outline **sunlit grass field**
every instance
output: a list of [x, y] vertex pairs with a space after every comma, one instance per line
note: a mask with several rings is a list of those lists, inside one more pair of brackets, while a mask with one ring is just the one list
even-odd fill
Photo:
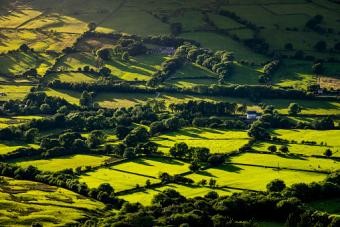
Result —
[[188, 175], [188, 177], [192, 179], [196, 182], [198, 182], [203, 179], [209, 180], [211, 177], [217, 181], [217, 185], [222, 186], [227, 186], [245, 189], [256, 190], [266, 190], [266, 185], [271, 181], [275, 179], [281, 179], [289, 186], [293, 184], [302, 182], [306, 183], [315, 182], [321, 181], [325, 179], [327, 175], [325, 174], [306, 172], [286, 170], [278, 170], [270, 168], [255, 167], [251, 166], [231, 165], [225, 165], [223, 166], [206, 170], [200, 173]]
[[167, 189], [172, 189], [178, 191], [179, 193], [187, 198], [193, 198], [199, 196], [203, 196], [210, 192], [211, 191], [217, 192], [220, 196], [226, 196], [230, 195], [234, 193], [240, 192], [239, 190], [227, 189], [228, 188], [220, 189], [212, 189], [208, 187], [203, 187], [191, 185], [189, 186], [174, 184], [170, 184], [168, 185], [163, 187], [151, 189], [147, 189], [143, 191], [121, 196], [121, 198], [129, 202], [134, 203], [138, 202], [146, 206], [151, 204], [153, 197], [157, 194], [162, 192]]
[[30, 223], [38, 222], [46, 226], [63, 226], [71, 224], [75, 224], [77, 220], [87, 217], [93, 211], [99, 212], [105, 208], [105, 205], [100, 202], [90, 199], [65, 189], [60, 188], [30, 181], [16, 180], [8, 178], [3, 178], [7, 184], [0, 184], [0, 226], [27, 226], [32, 224]]
[[205, 147], [209, 148], [211, 153], [226, 153], [237, 150], [244, 145], [248, 143], [249, 138], [246, 131], [241, 131], [231, 130], [227, 131], [210, 129], [206, 128], [185, 128], [178, 131], [166, 133], [152, 139], [156, 143], [160, 145], [159, 150], [165, 153], [168, 153], [170, 148], [176, 143], [183, 142], [187, 143], [188, 146], [195, 147]]
[[37, 160], [31, 159], [24, 159], [14, 160], [13, 162], [18, 165], [22, 167], [27, 167], [31, 165], [34, 166], [43, 171], [52, 171], [52, 172], [70, 168], [74, 169], [78, 167], [84, 167], [89, 166], [94, 167], [99, 166], [105, 163], [106, 159], [107, 160], [111, 158], [107, 156], [93, 155], [85, 155], [77, 154], [79, 155], [74, 155], [54, 158], [50, 159], [43, 159]]
[[94, 188], [98, 187], [101, 183], [109, 183], [113, 187], [116, 192], [130, 189], [135, 188], [137, 184], [140, 186], [145, 186], [147, 180], [150, 180], [151, 183], [156, 183], [160, 182], [159, 180], [154, 178], [137, 175], [136, 174], [123, 172], [109, 168], [100, 168], [100, 169], [84, 174], [79, 178], [80, 182], [85, 182], [90, 188]]
[[307, 170], [323, 171], [327, 171], [331, 172], [340, 169], [340, 162], [334, 160], [328, 159], [317, 158], [296, 156], [297, 155], [285, 156], [281, 156], [274, 154], [266, 154], [250, 153], [246, 153], [238, 156], [232, 157], [229, 161], [234, 163], [247, 164], [260, 165], [272, 167], [283, 168], [291, 168]]

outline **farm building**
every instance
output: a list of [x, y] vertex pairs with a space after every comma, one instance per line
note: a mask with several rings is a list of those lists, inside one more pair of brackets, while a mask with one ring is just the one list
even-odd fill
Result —
[[248, 111], [246, 114], [246, 118], [249, 120], [255, 120], [259, 117], [257, 112], [255, 111]]

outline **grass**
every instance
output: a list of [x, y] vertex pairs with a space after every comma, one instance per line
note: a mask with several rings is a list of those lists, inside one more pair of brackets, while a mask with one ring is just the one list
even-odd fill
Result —
[[29, 92], [32, 87], [33, 86], [23, 85], [0, 85], [0, 90], [6, 94], [5, 96], [0, 96], [0, 101], [15, 100], [17, 99], [22, 100]]
[[99, 186], [100, 184], [104, 183], [108, 183], [113, 187], [116, 192], [135, 188], [137, 184], [143, 187], [148, 179], [152, 183], [156, 183], [160, 181], [158, 180], [153, 178], [137, 175], [132, 173], [128, 173], [119, 171], [109, 168], [100, 168], [100, 169], [93, 171], [95, 172], [90, 172], [81, 176], [79, 180], [81, 181], [79, 182], [84, 182], [91, 188], [95, 188]]
[[170, 23], [175, 23], [177, 22], [182, 24], [183, 30], [188, 31], [193, 31], [197, 29], [203, 28], [205, 27], [205, 23], [203, 19], [203, 15], [201, 11], [188, 10], [188, 11], [181, 12], [177, 13], [180, 15], [175, 15], [174, 17], [170, 18]]
[[0, 128], [5, 128], [11, 126], [16, 126], [21, 124], [26, 123], [31, 120], [34, 119], [39, 119], [43, 117], [39, 116], [16, 116], [14, 117], [0, 117]]
[[305, 129], [307, 130], [301, 129], [288, 130], [282, 129], [272, 130], [272, 135], [283, 139], [290, 140], [288, 141], [294, 140], [298, 142], [305, 141], [314, 141], [320, 144], [321, 142], [325, 143], [329, 146], [338, 147], [340, 147], [340, 140], [338, 139], [340, 134], [340, 130], [311, 130]]
[[249, 60], [257, 63], [261, 63], [268, 60], [267, 58], [259, 54], [254, 53], [241, 44], [237, 42], [226, 36], [224, 36], [210, 32], [192, 32], [190, 33], [184, 33], [180, 35], [180, 37], [195, 40], [201, 43], [203, 47], [205, 47], [209, 48], [213, 50], [226, 50], [232, 52], [234, 52], [236, 59], [237, 60]]
[[[285, 144], [288, 146], [290, 153], [296, 154], [300, 154], [309, 156], [314, 155], [324, 155], [325, 150], [329, 148], [333, 151], [333, 157], [340, 157], [339, 147], [322, 146], [318, 145], [310, 145], [298, 144], [288, 143], [290, 144]], [[265, 142], [259, 142], [252, 146], [252, 148], [258, 151], [270, 152], [268, 150], [268, 146], [274, 145], [278, 147], [278, 148], [283, 144], [277, 144]]]
[[179, 192], [179, 193], [187, 198], [193, 198], [199, 196], [203, 196], [207, 194], [208, 192], [212, 191], [216, 192], [221, 196], [227, 196], [240, 191], [236, 190], [230, 189], [211, 189], [207, 187], [192, 186], [188, 186], [175, 184], [171, 184], [158, 188], [152, 189], [148, 189], [144, 191], [121, 196], [121, 198], [131, 203], [135, 203], [138, 202], [144, 205], [145, 206], [151, 205], [152, 199], [155, 195], [160, 193], [167, 189], [173, 189]]
[[64, 189], [39, 183], [28, 181], [9, 179], [11, 178], [3, 178], [4, 182], [0, 186], [0, 226], [28, 226], [35, 222], [38, 222], [45, 226], [65, 226], [75, 224], [77, 220], [85, 218], [92, 212], [102, 211], [105, 207], [105, 205], [101, 203]]
[[49, 96], [51, 96], [63, 98], [67, 101], [72, 104], [79, 105], [79, 101], [81, 94], [81, 93], [73, 91], [63, 90], [58, 90], [50, 88], [49, 88], [45, 90], [45, 93]]
[[209, 14], [209, 17], [219, 29], [230, 29], [241, 28], [245, 26], [237, 22], [227, 17], [222, 16], [217, 14], [211, 14], [213, 13]]
[[76, 83], [89, 83], [97, 81], [95, 80], [97, 79], [93, 76], [89, 74], [84, 73], [72, 72], [64, 72], [60, 73], [51, 74], [45, 79], [48, 80], [55, 80], [55, 79], [59, 80], [63, 82]]
[[327, 175], [325, 174], [314, 173], [297, 171], [285, 170], [277, 170], [269, 168], [255, 167], [251, 166], [229, 165], [225, 165], [220, 167], [206, 170], [200, 173], [188, 175], [188, 177], [192, 179], [196, 182], [198, 182], [203, 179], [209, 180], [210, 178], [214, 178], [219, 186], [227, 186], [245, 189], [254, 190], [259, 190], [263, 191], [266, 190], [266, 185], [271, 181], [275, 179], [281, 179], [289, 186], [293, 184], [298, 183], [304, 182], [305, 183], [316, 182], [324, 180]]
[[232, 130], [226, 131], [201, 128], [185, 128], [178, 131], [172, 132], [167, 133], [157, 137], [153, 138], [152, 141], [160, 145], [159, 150], [165, 153], [168, 153], [170, 148], [176, 143], [180, 142], [184, 142], [188, 144], [188, 146], [199, 147], [205, 147], [209, 148], [211, 153], [226, 153], [237, 150], [244, 145], [248, 143], [249, 138], [246, 131], [236, 131]]
[[102, 165], [107, 160], [111, 158], [107, 156], [97, 155], [83, 155], [77, 154], [79, 155], [74, 155], [55, 158], [49, 159], [33, 160], [35, 159], [20, 159], [13, 161], [16, 164], [22, 167], [26, 167], [30, 165], [35, 166], [41, 170], [44, 171], [59, 171], [65, 169], [70, 168], [74, 169], [78, 167], [82, 167], [89, 166], [94, 167]]
[[15, 28], [19, 26], [25, 22], [40, 15], [41, 13], [40, 11], [32, 9], [16, 9], [15, 11], [11, 11], [6, 13], [6, 14], [0, 16], [0, 27], [3, 28]]
[[158, 158], [140, 158], [142, 159], [138, 159], [127, 162], [113, 166], [111, 167], [115, 170], [118, 170], [131, 172], [153, 177], [158, 177], [159, 173], [166, 172], [173, 174], [171, 175], [187, 172], [189, 171], [189, 164], [181, 161], [168, 159]]
[[29, 147], [38, 148], [39, 146], [35, 144], [29, 144], [17, 142], [11, 141], [0, 141], [0, 155], [6, 154], [11, 152], [17, 149], [25, 147]]
[[333, 171], [340, 170], [340, 162], [334, 160], [328, 159], [324, 159], [308, 157], [303, 157], [295, 155], [285, 156], [273, 154], [244, 153], [238, 156], [232, 157], [229, 161], [233, 163], [248, 164], [261, 165], [271, 167], [301, 169], [306, 170], [325, 171], [329, 171], [329, 172]]

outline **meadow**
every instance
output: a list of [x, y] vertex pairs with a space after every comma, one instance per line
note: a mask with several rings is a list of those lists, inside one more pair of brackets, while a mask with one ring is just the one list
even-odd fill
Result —
[[73, 224], [77, 222], [77, 220], [82, 219], [93, 213], [102, 211], [105, 207], [103, 203], [93, 200], [70, 191], [60, 188], [30, 181], [16, 180], [9, 178], [1, 178], [0, 191], [0, 226], [27, 226], [34, 222], [38, 222], [46, 226], [63, 226]]
[[204, 179], [208, 181], [212, 178], [216, 180], [216, 183], [219, 187], [224, 186], [240, 189], [257, 190], [262, 191], [266, 190], [266, 185], [271, 181], [275, 179], [280, 179], [284, 181], [287, 186], [297, 183], [305, 182], [304, 183], [316, 182], [324, 180], [327, 175], [326, 174], [307, 172], [288, 170], [279, 170], [271, 168], [266, 168], [250, 166], [246, 166], [233, 164], [225, 165], [220, 167], [208, 169], [195, 174], [191, 174], [186, 177], [193, 179], [196, 183]]
[[237, 131], [229, 130], [229, 131], [200, 128], [185, 128], [178, 131], [166, 133], [152, 139], [152, 141], [160, 145], [158, 150], [168, 154], [170, 148], [176, 143], [185, 142], [188, 146], [195, 147], [205, 147], [209, 148], [211, 153], [226, 153], [234, 151], [239, 149], [244, 145], [248, 143], [249, 138], [246, 131]]
[[229, 162], [240, 164], [259, 165], [263, 166], [276, 168], [295, 169], [321, 171], [331, 172], [340, 169], [340, 162], [335, 160], [308, 157], [304, 157], [296, 155], [285, 155], [267, 154], [247, 153], [246, 153], [230, 158]]
[[25, 159], [13, 160], [16, 164], [22, 167], [27, 167], [31, 165], [34, 166], [43, 171], [51, 171], [53, 172], [62, 170], [70, 168], [72, 169], [76, 169], [78, 167], [84, 167], [88, 166], [95, 167], [99, 166], [105, 163], [105, 161], [109, 160], [111, 158], [107, 156], [93, 155], [85, 155], [77, 154], [79, 155], [74, 155], [49, 159]]
[[122, 191], [135, 188], [137, 184], [140, 186], [145, 186], [147, 179], [152, 183], [159, 183], [160, 181], [156, 178], [143, 176], [136, 173], [132, 173], [123, 171], [119, 171], [112, 168], [100, 168], [94, 171], [86, 173], [80, 176], [79, 181], [84, 182], [91, 188], [97, 188], [100, 184], [105, 183], [109, 183], [113, 187], [116, 192]]

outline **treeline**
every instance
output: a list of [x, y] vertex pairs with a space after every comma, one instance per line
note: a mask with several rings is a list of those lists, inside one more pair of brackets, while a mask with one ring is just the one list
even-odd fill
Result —
[[186, 43], [189, 43], [196, 46], [200, 46], [200, 42], [199, 44], [197, 41], [175, 37], [160, 35], [162, 36], [150, 36], [146, 38], [143, 39], [144, 44], [145, 43], [157, 45], [162, 46], [170, 47], [174, 47], [176, 48]]
[[179, 69], [183, 66], [184, 62], [184, 58], [183, 60], [180, 56], [176, 56], [176, 55], [169, 59], [168, 59], [161, 64], [161, 68], [156, 72], [152, 75], [152, 77], [147, 83], [147, 85], [153, 87], [158, 85], [166, 80]]
[[191, 62], [195, 63], [204, 67], [218, 74], [219, 76], [219, 83], [222, 84], [226, 78], [232, 75], [233, 71], [233, 64], [232, 62], [234, 58], [233, 54], [229, 52], [225, 51], [220, 51], [214, 52], [208, 49], [200, 48], [193, 45], [187, 44], [179, 47], [176, 51], [176, 55], [182, 56], [182, 57], [187, 59]]
[[280, 60], [274, 60], [264, 65], [263, 70], [263, 76], [262, 74], [259, 78], [259, 82], [264, 83], [266, 83], [270, 81], [273, 75], [279, 68], [280, 64]]

